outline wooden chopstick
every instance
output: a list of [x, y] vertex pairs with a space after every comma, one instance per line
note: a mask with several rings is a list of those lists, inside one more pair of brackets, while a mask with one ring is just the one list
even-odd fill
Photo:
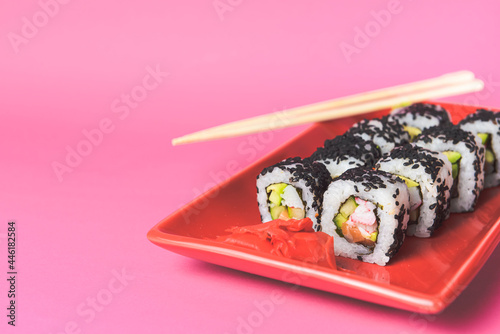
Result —
[[277, 116], [284, 117], [283, 113], [286, 113], [286, 117], [306, 114], [335, 108], [347, 105], [364, 102], [371, 100], [379, 99], [426, 89], [430, 89], [441, 86], [446, 85], [469, 81], [474, 79], [474, 74], [469, 71], [457, 71], [434, 78], [395, 86], [352, 95], [344, 97], [325, 101], [295, 108], [245, 119], [227, 123], [196, 132], [196, 133], [217, 131], [221, 129], [236, 127], [256, 123], [262, 123], [267, 120], [273, 120]]
[[474, 79], [474, 74], [468, 71], [460, 71], [443, 75], [439, 77], [377, 90], [300, 107], [225, 124], [183, 136], [172, 140], [172, 144], [176, 145], [231, 137], [282, 128], [312, 122], [317, 122], [369, 112], [387, 108], [404, 103], [410, 103], [473, 92], [483, 89], [484, 83], [480, 80]]

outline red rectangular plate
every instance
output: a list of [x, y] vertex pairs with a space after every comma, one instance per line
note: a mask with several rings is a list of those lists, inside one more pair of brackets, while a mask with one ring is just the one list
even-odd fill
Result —
[[[344, 258], [336, 257], [338, 270], [300, 262], [214, 241], [214, 237], [225, 234], [225, 230], [233, 226], [256, 225], [260, 220], [256, 198], [256, 177], [264, 167], [271, 165], [291, 156], [308, 156], [327, 139], [343, 133], [354, 123], [361, 120], [359, 116], [314, 125], [275, 151], [196, 199], [160, 222], [149, 231], [148, 238], [155, 244], [168, 250], [187, 256], [223, 266], [279, 280], [296, 283], [313, 288], [392, 307], [424, 313], [438, 313], [451, 303], [471, 281], [488, 258], [500, 240], [500, 188], [487, 189], [482, 192], [475, 211], [471, 213], [453, 214], [431, 238], [425, 239], [408, 236], [398, 254], [384, 267]], [[472, 107], [442, 103], [437, 103], [449, 110], [455, 123], [465, 115], [476, 110]], [[388, 110], [367, 115], [371, 118], [387, 114]], [[241, 214], [241, 207], [245, 208], [245, 215]]]

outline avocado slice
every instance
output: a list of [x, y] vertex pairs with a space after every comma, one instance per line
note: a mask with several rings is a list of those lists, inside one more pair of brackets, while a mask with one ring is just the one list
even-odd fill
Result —
[[346, 201], [340, 208], [339, 210], [341, 214], [345, 217], [348, 217], [354, 212], [358, 205], [355, 200], [354, 196], [350, 196]]
[[454, 163], [452, 165], [452, 176], [454, 180], [458, 175], [458, 164]]
[[412, 104], [412, 102], [406, 101], [408, 102], [403, 102], [399, 104], [393, 106], [392, 109], [393, 110], [404, 107], [408, 106]]
[[276, 191], [280, 193], [282, 193], [288, 184], [286, 183], [277, 183], [269, 185], [266, 189], [267, 193], [271, 192], [272, 191]]
[[285, 206], [273, 206], [275, 207], [271, 207], [270, 210], [271, 216], [273, 220], [278, 218], [281, 214], [283, 212], [287, 209], [286, 208]]
[[371, 241], [376, 242], [378, 234], [378, 231], [374, 231], [376, 232], [371, 233], [370, 238]]
[[458, 163], [458, 162], [461, 158], [461, 154], [459, 152], [453, 151], [443, 151], [442, 153], [447, 156], [448, 160], [452, 163], [452, 177], [455, 179], [458, 175], [459, 168]]
[[477, 135], [481, 138], [482, 144], [485, 145], [488, 140], [488, 139], [490, 135], [487, 133], [478, 133]]
[[405, 181], [406, 184], [408, 188], [414, 187], [418, 187], [419, 185], [418, 183], [410, 179], [400, 175], [396, 175], [400, 178]]
[[[334, 218], [333, 222], [334, 222], [337, 227], [337, 230], [340, 231], [342, 230], [342, 226], [348, 219], [340, 213], [338, 213]], [[341, 232], [340, 234], [342, 234]]]
[[272, 191], [269, 197], [269, 201], [275, 205], [275, 206], [279, 206], [281, 203], [281, 194], [275, 191]]
[[486, 152], [485, 156], [486, 160], [486, 162], [491, 163], [493, 163], [495, 160], [495, 156], [493, 152], [491, 150], [487, 149]]
[[267, 193], [271, 193], [269, 196], [269, 201], [277, 206], [281, 205], [281, 195], [283, 194], [284, 190], [288, 185], [289, 184], [283, 183], [277, 183], [275, 184], [269, 185], [266, 189]]
[[461, 157], [461, 155], [459, 152], [453, 151], [443, 151], [442, 153], [447, 156], [448, 160], [453, 164], [457, 162]]
[[422, 131], [422, 130], [416, 127], [408, 126], [403, 126], [405, 131], [408, 132], [409, 136], [410, 136], [410, 140], [413, 141]]

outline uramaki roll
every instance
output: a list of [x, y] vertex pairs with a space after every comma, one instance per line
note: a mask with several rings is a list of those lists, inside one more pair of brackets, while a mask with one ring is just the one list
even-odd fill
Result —
[[301, 219], [308, 216], [313, 222], [313, 228], [319, 229], [320, 218], [323, 195], [331, 179], [330, 175], [326, 168], [323, 164], [307, 160], [303, 160], [299, 157], [284, 160], [272, 166], [264, 168], [257, 178], [257, 199], [262, 222], [267, 222], [276, 219]]
[[349, 169], [364, 166], [369, 168], [374, 166], [375, 162], [381, 157], [380, 152], [376, 144], [369, 140], [365, 140], [358, 136], [344, 135], [342, 136], [338, 136], [330, 140], [326, 140], [323, 147], [319, 147], [309, 158], [310, 159], [324, 164], [333, 179]]
[[447, 156], [452, 165], [452, 174], [454, 181], [451, 191], [451, 212], [466, 212], [473, 211], [484, 185], [484, 166], [485, 150], [479, 138], [467, 131], [462, 130], [457, 126], [452, 125], [446, 126], [433, 127], [425, 130], [416, 138], [415, 144], [433, 151], [441, 152]]
[[421, 131], [434, 126], [450, 125], [451, 121], [449, 113], [442, 107], [438, 105], [422, 103], [415, 103], [405, 107], [394, 109], [391, 113], [391, 118], [399, 122], [409, 134], [412, 142]]
[[430, 237], [433, 232], [440, 226], [442, 222], [448, 218], [450, 213], [450, 191], [453, 185], [452, 170], [451, 164], [444, 154], [436, 152], [411, 144], [408, 144], [403, 146], [397, 147], [380, 159], [375, 168], [385, 171], [400, 177], [405, 181], [410, 193], [410, 215], [407, 232], [407, 235], [421, 237]]
[[479, 137], [485, 148], [485, 163], [484, 167], [485, 173], [484, 187], [494, 187], [500, 185], [500, 112], [495, 112], [483, 109], [478, 109], [476, 113], [466, 116], [459, 124], [460, 127], [465, 130], [473, 133]]
[[346, 133], [351, 135], [358, 136], [366, 140], [371, 140], [378, 146], [381, 153], [382, 154], [389, 152], [396, 146], [404, 144], [408, 142], [410, 138], [408, 134], [404, 129], [402, 125], [388, 116], [383, 116], [385, 117], [368, 120], [363, 120], [353, 125]]
[[384, 266], [397, 253], [403, 242], [408, 221], [410, 208], [408, 188], [403, 180], [386, 172], [360, 168], [356, 168], [348, 170], [332, 181], [324, 195], [322, 215], [321, 230], [334, 237], [334, 243], [335, 255], [351, 258]]

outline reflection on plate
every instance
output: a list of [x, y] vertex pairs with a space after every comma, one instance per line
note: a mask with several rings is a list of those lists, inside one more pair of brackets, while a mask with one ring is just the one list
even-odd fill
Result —
[[[425, 313], [436, 313], [442, 310], [458, 296], [480, 269], [500, 240], [500, 188], [484, 189], [474, 213], [453, 214], [431, 238], [425, 239], [407, 237], [400, 251], [386, 267], [338, 257], [337, 262], [338, 270], [312, 265], [214, 241], [215, 237], [225, 234], [226, 229], [233, 226], [255, 225], [260, 219], [256, 199], [255, 178], [263, 168], [291, 156], [308, 156], [327, 139], [342, 133], [363, 117], [352, 117], [314, 125], [274, 152], [219, 185], [163, 220], [149, 231], [148, 238], [157, 245], [174, 252], [208, 262], [259, 275], [388, 306]], [[451, 112], [455, 122], [476, 109], [471, 107], [439, 103]], [[370, 118], [384, 115], [386, 111], [370, 114]], [[241, 215], [241, 206], [247, 208], [245, 215]]]

